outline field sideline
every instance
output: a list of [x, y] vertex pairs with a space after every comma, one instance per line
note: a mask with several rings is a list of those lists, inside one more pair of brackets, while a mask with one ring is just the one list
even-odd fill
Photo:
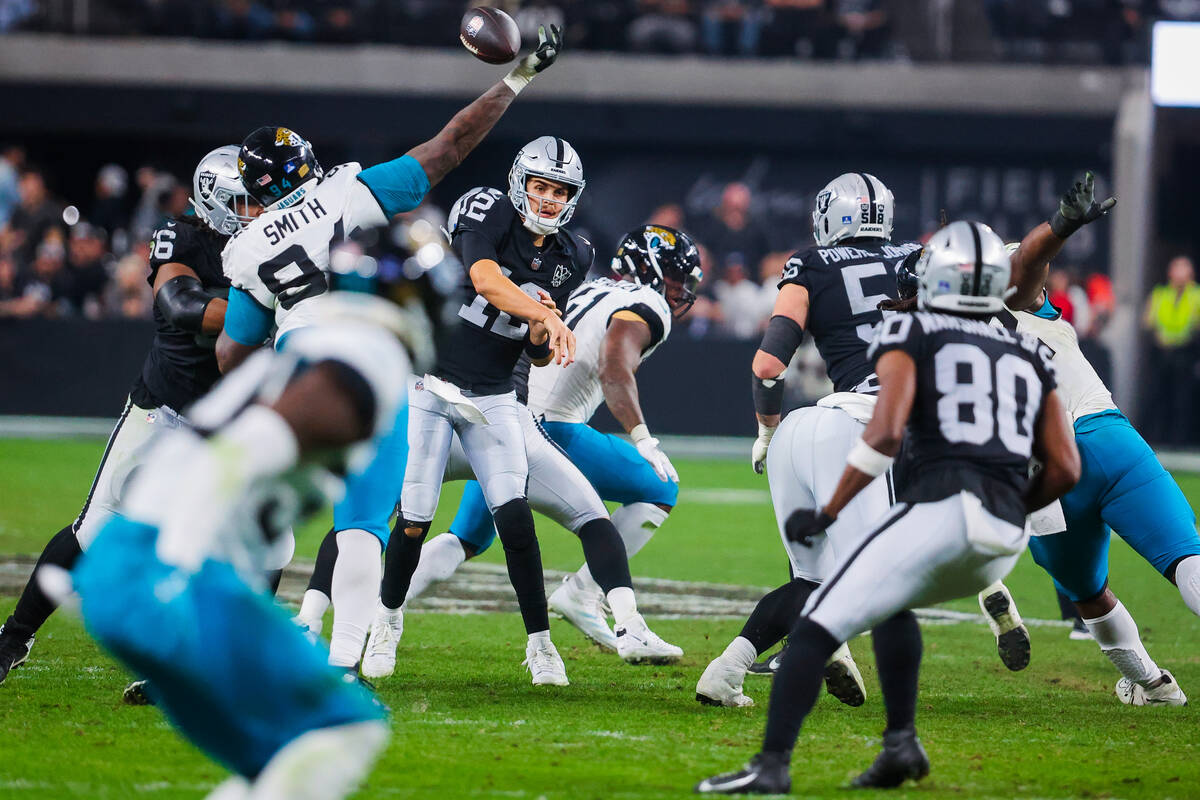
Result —
[[[695, 682], [706, 663], [735, 635], [741, 623], [723, 618], [652, 619], [653, 627], [688, 653], [681, 665], [632, 668], [590, 646], [565, 622], [552, 625], [572, 686], [535, 691], [520, 665], [524, 638], [518, 615], [421, 613], [408, 616], [397, 677], [381, 682], [380, 695], [393, 711], [393, 741], [359, 797], [641, 798], [683, 796], [702, 776], [739, 765], [758, 747], [770, 681], [748, 678], [747, 692], [759, 706], [737, 710], [703, 708], [693, 701]], [[1033, 665], [1023, 673], [1008, 673], [995, 656], [993, 639], [981, 623], [926, 626], [918, 725], [934, 766], [922, 785], [887, 797], [958, 798], [1184, 798], [1198, 796], [1200, 761], [1197, 708], [1134, 709], [1121, 706], [1111, 692], [1118, 675], [1092, 642], [1070, 642], [1061, 627], [1033, 628]], [[58, 614], [42, 632], [30, 663], [14, 672], [0, 691], [0, 723], [6, 736], [0, 760], [0, 796], [16, 798], [199, 798], [225, 775], [178, 738], [154, 709], [121, 707], [119, 696], [127, 676], [92, 644], [77, 621]], [[677, 460], [685, 496], [664, 529], [632, 563], [635, 576], [773, 587], [787, 576], [763, 479], [743, 462]], [[33, 554], [78, 511], [103, 447], [103, 440], [0, 440], [0, 555]], [[825, 696], [800, 737], [793, 769], [794, 792], [805, 797], [855, 797], [838, 787], [873, 759], [883, 719], [868, 638], [851, 643], [869, 685], [867, 706], [852, 710]], [[1150, 654], [1173, 673], [1200, 703], [1200, 622], [1183, 607], [1176, 591], [1117, 539], [1113, 543], [1114, 588], [1140, 623]], [[1050, 581], [1026, 556], [1008, 581], [1026, 617], [1058, 618]], [[547, 569], [575, 569], [581, 556], [576, 540], [543, 519], [538, 524]], [[323, 518], [300, 531], [298, 554], [311, 558], [327, 523]], [[453, 513], [459, 488], [447, 489], [433, 531], [443, 530]], [[1178, 477], [1194, 506], [1200, 498], [1200, 475]], [[0, 615], [8, 615], [15, 597], [0, 595]], [[970, 599], [950, 606], [958, 611], [977, 611]], [[499, 547], [482, 560], [501, 564]]]

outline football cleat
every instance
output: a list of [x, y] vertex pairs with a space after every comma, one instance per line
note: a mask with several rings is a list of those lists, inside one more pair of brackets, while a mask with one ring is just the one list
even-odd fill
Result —
[[771, 677], [776, 673], [783, 659], [787, 646], [786, 642], [778, 652], [759, 661], [752, 665], [746, 673], [751, 675]]
[[898, 787], [908, 779], [920, 780], [929, 774], [930, 766], [927, 756], [913, 728], [895, 731], [885, 731], [883, 735], [883, 749], [869, 768], [850, 783], [857, 788], [891, 788]]
[[1123, 678], [1119, 680], [1114, 691], [1123, 704], [1136, 706], [1145, 706], [1158, 705], [1181, 706], [1187, 705], [1187, 698], [1170, 672], [1163, 670], [1158, 685], [1148, 688], [1128, 678]]
[[394, 672], [396, 661], [396, 650], [403, 632], [403, 609], [388, 610], [381, 602], [372, 624], [362, 665], [362, 675], [369, 678], [379, 678], [391, 676]]
[[621, 627], [616, 630], [617, 651], [621, 658], [631, 664], [668, 664], [677, 662], [683, 655], [682, 649], [666, 642], [650, 630], [640, 614], [636, 614]]
[[720, 774], [701, 781], [693, 788], [696, 794], [789, 794], [791, 786], [788, 758], [779, 754], [758, 753], [741, 771]]
[[996, 639], [998, 652], [1001, 660], [1010, 671], [1021, 671], [1030, 664], [1031, 650], [1029, 633], [1022, 621], [1014, 601], [1008, 589], [998, 580], [978, 595], [979, 604]]
[[731, 707], [746, 707], [754, 705], [754, 701], [743, 693], [743, 678], [745, 673], [738, 666], [729, 664], [724, 658], [718, 657], [709, 664], [696, 685], [696, 700], [705, 705]]
[[608, 624], [602, 601], [602, 596], [589, 591], [580, 590], [571, 576], [567, 576], [548, 599], [549, 609], [557, 614], [581, 631], [590, 640], [605, 650], [612, 652], [617, 652], [617, 640]]
[[824, 676], [827, 691], [844, 704], [855, 707], [865, 704], [865, 684], [858, 668], [847, 646], [843, 643], [826, 665]]
[[527, 642], [526, 657], [522, 664], [530, 671], [533, 685], [548, 685], [565, 686], [569, 685], [563, 661], [552, 642], [548, 641], [540, 645], [532, 641]]
[[0, 684], [4, 683], [10, 671], [25, 663], [29, 655], [35, 640], [35, 636], [31, 635], [27, 637], [15, 633], [7, 625], [0, 625]]
[[157, 704], [148, 691], [148, 682], [145, 680], [137, 680], [126, 686], [122, 694], [122, 702], [127, 705], [136, 706], [152, 706]]

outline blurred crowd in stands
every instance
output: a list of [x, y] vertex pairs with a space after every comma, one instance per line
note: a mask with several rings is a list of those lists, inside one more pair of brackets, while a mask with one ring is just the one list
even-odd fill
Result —
[[[54, 197], [41, 170], [27, 162], [20, 146], [0, 147], [0, 317], [150, 318], [153, 299], [148, 282], [151, 232], [167, 218], [188, 212], [190, 186], [173, 176], [148, 166], [130, 172], [116, 163], [103, 166], [96, 175], [91, 199], [68, 207]], [[772, 311], [780, 275], [793, 250], [811, 242], [805, 230], [783, 250], [753, 211], [755, 200], [751, 187], [737, 182], [725, 184], [713, 209], [688, 215], [681, 204], [667, 204], [653, 210], [647, 221], [689, 231], [700, 245], [705, 275], [700, 298], [678, 331], [684, 336], [753, 339], [759, 337]], [[1190, 444], [1200, 442], [1200, 429], [1192, 406], [1200, 390], [1200, 290], [1190, 258], [1179, 255], [1166, 268], [1167, 281], [1149, 293], [1143, 317], [1153, 355], [1148, 389], [1156, 407], [1146, 431], [1151, 441]], [[1111, 379], [1111, 359], [1101, 337], [1112, 316], [1116, 300], [1109, 276], [1064, 264], [1051, 271], [1047, 287], [1050, 300], [1077, 330], [1082, 348], [1106, 382]], [[397, 268], [427, 270], [452, 260], [439, 231], [446, 213], [428, 203], [352, 256], [392, 261]], [[822, 362], [809, 341], [792, 366], [805, 397], [818, 397], [827, 389]], [[607, 254], [600, 253], [594, 273], [607, 273]], [[1150, 274], [1161, 274], [1158, 265], [1148, 265]]]
[[[538, 23], [558, 23], [566, 28], [569, 46], [580, 49], [748, 57], [792, 57], [826, 59], [1009, 60], [1061, 63], [1138, 63], [1147, 60], [1149, 25], [1157, 19], [1200, 20], [1200, 0], [491, 0], [486, 4], [510, 10], [528, 42], [535, 36]], [[338, 43], [376, 42], [456, 47], [459, 19], [466, 8], [480, 3], [455, 0], [41, 0], [0, 0], [0, 30], [36, 30], [105, 35], [158, 35], [240, 40], [272, 39]]]

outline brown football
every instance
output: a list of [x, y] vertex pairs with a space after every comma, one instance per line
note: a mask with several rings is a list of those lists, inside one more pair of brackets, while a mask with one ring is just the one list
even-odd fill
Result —
[[514, 20], [506, 13], [500, 9], [487, 7], [469, 9], [462, 19], [460, 30], [460, 41], [471, 53], [484, 62], [492, 64], [502, 64], [512, 61], [520, 50], [520, 33]]

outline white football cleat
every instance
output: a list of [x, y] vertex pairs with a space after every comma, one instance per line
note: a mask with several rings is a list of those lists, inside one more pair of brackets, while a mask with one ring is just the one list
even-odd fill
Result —
[[1021, 671], [1029, 665], [1031, 657], [1031, 647], [1029, 633], [1021, 618], [1010, 592], [1002, 582], [997, 581], [978, 594], [978, 602], [996, 639], [998, 652], [1001, 660], [1010, 671]]
[[1187, 705], [1187, 698], [1170, 672], [1163, 669], [1160, 684], [1152, 688], [1148, 688], [1128, 678], [1123, 678], [1119, 680], [1114, 691], [1123, 704], [1137, 706], [1145, 706], [1158, 705], [1181, 706]]
[[403, 632], [403, 609], [391, 610], [380, 604], [372, 624], [361, 669], [363, 676], [369, 678], [379, 678], [391, 676], [394, 672], [396, 661], [396, 650]]
[[860, 672], [847, 646], [843, 643], [827, 663], [824, 674], [827, 691], [841, 702], [852, 707], [862, 706], [865, 702], [865, 685]]
[[565, 686], [569, 685], [564, 663], [553, 643], [548, 641], [539, 645], [532, 641], [527, 642], [526, 657], [522, 665], [528, 669], [531, 674], [533, 686], [546, 685]]
[[567, 576], [548, 599], [549, 609], [559, 615], [582, 632], [586, 637], [605, 650], [612, 652], [617, 652], [617, 640], [608, 624], [602, 601], [602, 595], [578, 589], [572, 576]]
[[724, 658], [718, 657], [709, 664], [696, 685], [696, 700], [705, 705], [732, 707], [746, 707], [754, 705], [754, 701], [743, 693], [744, 670], [727, 662]]
[[616, 631], [617, 651], [621, 658], [630, 664], [669, 664], [678, 661], [683, 655], [682, 649], [663, 640], [649, 628], [640, 614], [636, 614]]

